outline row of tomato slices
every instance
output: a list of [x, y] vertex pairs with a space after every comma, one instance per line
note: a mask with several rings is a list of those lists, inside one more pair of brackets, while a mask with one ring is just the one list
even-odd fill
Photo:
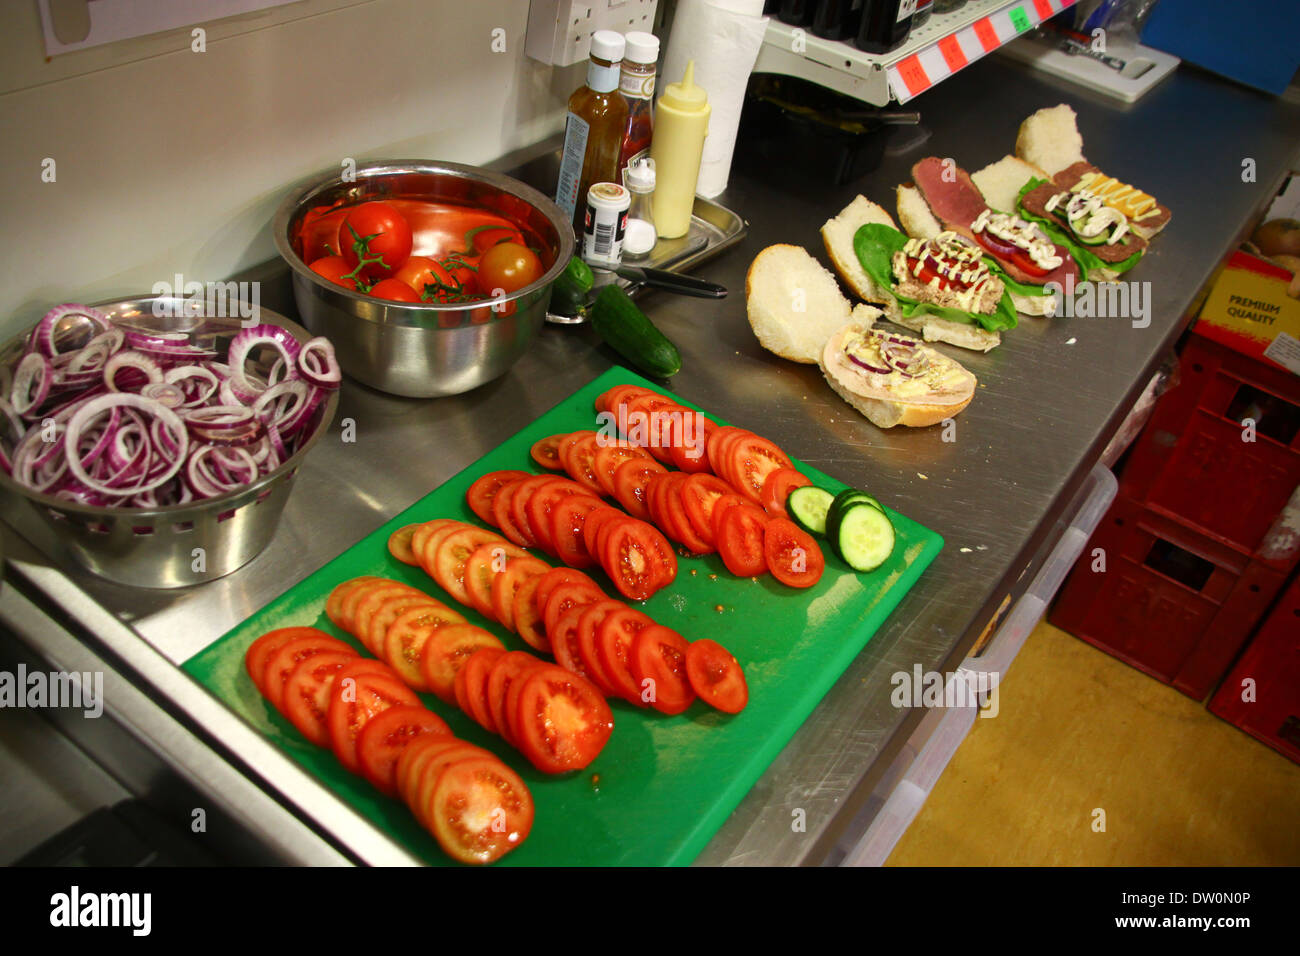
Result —
[[[622, 439], [587, 430], [541, 438], [532, 448], [532, 459], [547, 469], [567, 471], [569, 479], [511, 471], [493, 472], [478, 479], [466, 495], [472, 511], [518, 544], [539, 546], [573, 568], [599, 564], [626, 598], [644, 599], [675, 580], [676, 564], [669, 541], [696, 555], [718, 552], [728, 570], [738, 576], [756, 576], [768, 571], [784, 585], [801, 588], [815, 586], [824, 571], [825, 559], [815, 539], [787, 517], [785, 503], [791, 490], [811, 483], [777, 445], [745, 429], [717, 426], [702, 415], [651, 389], [628, 385], [613, 388], [598, 397], [595, 408], [625, 432]], [[603, 502], [612, 497], [628, 516]]]
[[245, 654], [246, 671], [264, 697], [312, 743], [330, 749], [345, 768], [364, 777], [384, 794], [401, 798], [449, 856], [464, 863], [491, 863], [524, 842], [534, 820], [534, 800], [520, 777], [492, 753], [454, 737], [444, 720], [423, 706], [395, 669], [382, 661], [361, 657], [353, 647], [313, 627], [275, 629], [254, 641]]
[[[659, 625], [647, 614], [610, 597], [586, 574], [571, 568], [553, 568], [493, 532], [449, 519], [437, 519], [397, 530], [390, 538], [389, 551], [400, 561], [423, 568], [450, 595], [514, 632], [539, 652], [554, 654], [558, 666], [589, 681], [601, 695], [671, 714], [681, 713], [698, 697], [718, 709], [737, 714], [749, 697], [741, 666], [723, 646], [707, 638], [689, 642], [672, 629]], [[427, 652], [423, 647], [402, 647], [405, 638], [398, 638], [390, 652], [414, 657]], [[488, 720], [479, 720], [490, 732], [500, 725], [488, 694]], [[462, 671], [475, 675], [494, 655], [484, 652], [482, 664], [472, 665], [467, 657]], [[485, 714], [481, 707], [464, 708], [458, 684], [452, 698], [476, 719]], [[498, 644], [486, 648], [499, 654], [504, 648]]]

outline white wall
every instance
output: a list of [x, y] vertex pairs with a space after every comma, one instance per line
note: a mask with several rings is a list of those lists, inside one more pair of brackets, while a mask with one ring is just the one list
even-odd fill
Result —
[[[45, 59], [36, 0], [4, 0], [5, 19], [0, 34], [0, 334], [6, 338], [35, 320], [53, 304], [140, 293], [181, 271], [187, 280], [212, 281], [275, 256], [268, 225], [287, 186], [306, 175], [339, 165], [344, 158], [437, 158], [466, 163], [482, 163], [561, 129], [566, 98], [582, 80], [582, 66], [555, 70], [523, 56], [528, 0], [303, 0], [267, 14], [210, 24], [205, 53], [191, 52], [188, 29]], [[56, 182], [41, 182], [42, 159], [56, 159]], [[491, 52], [493, 29], [506, 30], [506, 52]]]

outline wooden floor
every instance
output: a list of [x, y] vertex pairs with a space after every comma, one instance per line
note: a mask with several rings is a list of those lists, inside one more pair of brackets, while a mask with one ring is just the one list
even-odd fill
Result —
[[1003, 682], [997, 717], [977, 720], [887, 865], [1122, 865], [1131, 866], [1300, 865], [1300, 766], [1209, 713], [1204, 706], [1044, 622], [1031, 636]]

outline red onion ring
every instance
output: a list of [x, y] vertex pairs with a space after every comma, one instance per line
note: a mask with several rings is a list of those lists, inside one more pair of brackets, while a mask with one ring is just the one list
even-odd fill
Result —
[[[184, 423], [175, 412], [158, 402], [128, 393], [117, 393], [96, 398], [78, 410], [68, 423], [64, 443], [73, 448], [77, 447], [82, 430], [99, 415], [115, 408], [136, 408], [163, 420], [172, 431], [181, 452], [160, 475], [131, 490], [137, 493], [157, 487], [177, 473], [184, 463], [189, 440]], [[75, 453], [67, 457], [69, 471], [85, 486], [102, 494], [113, 495], [116, 490], [99, 482], [88, 473]]]
[[20, 415], [24, 416], [42, 404], [49, 394], [53, 375], [53, 371], [49, 358], [37, 353], [29, 353], [19, 362], [14, 377], [10, 402], [14, 410]]
[[341, 386], [342, 375], [332, 343], [324, 337], [316, 337], [303, 344], [298, 356], [298, 368], [303, 378], [318, 388], [333, 389]]

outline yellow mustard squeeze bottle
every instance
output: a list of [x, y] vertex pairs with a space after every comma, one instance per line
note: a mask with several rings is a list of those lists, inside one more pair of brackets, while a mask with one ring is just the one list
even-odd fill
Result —
[[687, 63], [682, 82], [668, 84], [658, 102], [650, 154], [656, 169], [656, 187], [652, 202], [654, 221], [659, 238], [677, 238], [685, 235], [689, 230], [703, 148], [711, 111], [706, 91], [694, 83], [694, 60]]

